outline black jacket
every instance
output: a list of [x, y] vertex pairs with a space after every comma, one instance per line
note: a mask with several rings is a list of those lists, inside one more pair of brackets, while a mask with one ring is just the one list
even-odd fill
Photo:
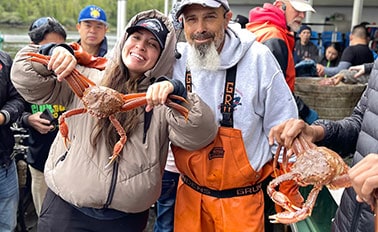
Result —
[[[325, 139], [318, 145], [324, 145], [338, 152], [342, 155], [346, 155], [354, 153], [352, 166], [370, 153], [378, 153], [378, 64], [378, 60], [376, 60], [371, 74], [369, 79], [368, 86], [354, 110], [351, 116], [339, 121], [316, 121], [315, 124], [320, 124], [326, 128]], [[374, 231], [374, 216], [368, 204], [356, 202], [356, 195], [353, 188], [347, 188], [344, 192], [332, 226], [332, 231], [339, 232], [353, 231], [354, 232], [369, 232]]]
[[16, 90], [11, 82], [10, 77], [10, 71], [12, 64], [12, 60], [10, 56], [4, 52], [0, 50], [0, 111], [5, 117], [5, 123], [2, 125], [0, 125], [0, 166], [7, 166], [11, 160], [10, 156], [12, 152], [15, 143], [13, 133], [10, 128], [10, 127], [17, 119], [22, 113], [24, 109], [24, 101], [23, 99]]
[[[65, 110], [64, 106], [57, 105], [45, 104], [41, 105], [33, 104], [26, 102], [25, 107], [25, 111], [19, 119], [18, 124], [22, 127], [28, 129], [29, 135], [27, 142], [28, 146], [27, 156], [26, 160], [32, 167], [42, 172], [44, 171], [44, 166], [48, 156], [51, 145], [55, 138], [59, 130], [58, 127], [58, 118]], [[53, 130], [45, 134], [40, 133], [31, 126], [28, 122], [28, 117], [33, 114], [38, 112], [42, 112], [45, 110], [49, 110], [51, 114], [51, 124], [55, 126]]]

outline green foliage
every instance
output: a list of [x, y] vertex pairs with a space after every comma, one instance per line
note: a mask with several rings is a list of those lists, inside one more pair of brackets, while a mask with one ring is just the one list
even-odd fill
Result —
[[62, 24], [68, 28], [73, 28], [76, 24], [78, 15], [81, 9], [87, 5], [92, 4], [99, 6], [105, 10], [111, 28], [116, 28], [117, 20], [117, 13], [118, 1], [126, 1], [126, 16], [128, 20], [140, 11], [151, 9], [157, 9], [164, 12], [164, 0], [70, 0], [66, 1], [46, 0], [2, 0], [0, 3], [0, 23], [5, 23], [7, 24], [28, 26], [34, 19], [45, 16], [51, 16], [59, 20]]

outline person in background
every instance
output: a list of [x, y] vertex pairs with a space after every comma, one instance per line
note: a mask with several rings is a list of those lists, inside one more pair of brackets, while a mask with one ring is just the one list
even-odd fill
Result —
[[319, 61], [318, 63], [324, 66], [325, 67], [336, 67], [338, 64], [340, 59], [341, 51], [341, 47], [339, 43], [335, 42], [333, 42], [328, 45], [325, 50], [324, 55]]
[[377, 42], [375, 38], [374, 37], [376, 33], [376, 28], [373, 26], [372, 28], [371, 26], [376, 24], [377, 23], [372, 23], [365, 21], [361, 22], [360, 25], [363, 25], [367, 30], [367, 35], [368, 33], [367, 39], [367, 43], [373, 55], [374, 60], [378, 58], [378, 55], [375, 49], [373, 49], [374, 47], [374, 43], [376, 43]]
[[200, 150], [184, 150], [172, 145], [175, 163], [181, 175], [177, 191], [174, 222], [175, 232], [188, 231], [196, 232], [203, 231], [264, 231], [264, 190], [262, 184], [272, 173], [272, 157], [276, 147], [268, 145], [267, 134], [272, 126], [290, 117], [297, 117], [298, 113], [295, 101], [287, 84], [278, 63], [269, 49], [257, 41], [255, 35], [239, 27], [229, 27], [232, 14], [227, 0], [183, 0], [177, 10], [176, 19], [182, 21], [186, 42], [177, 43], [177, 60], [173, 68], [173, 78], [185, 84], [188, 90], [199, 95], [213, 110], [216, 115], [216, 122], [219, 126], [217, 138], [210, 145]]
[[241, 28], [246, 28], [246, 24], [249, 22], [248, 18], [242, 15], [237, 15], [234, 21], [240, 24], [241, 26]]
[[[65, 107], [57, 104], [45, 104], [39, 105], [26, 102], [25, 111], [18, 120], [18, 124], [22, 127], [27, 129], [29, 133], [27, 157], [26, 159], [28, 163], [31, 176], [31, 189], [34, 205], [37, 215], [39, 215], [41, 210], [43, 200], [46, 194], [47, 186], [44, 177], [44, 166], [48, 156], [51, 145], [58, 131], [58, 117], [65, 111]], [[64, 27], [55, 19], [51, 17], [43, 17], [35, 20], [30, 25], [28, 34], [32, 43], [36, 45], [47, 45], [51, 43], [61, 44], [65, 42], [67, 34]]]
[[[332, 224], [332, 232], [339, 232], [353, 231], [364, 232], [370, 232], [374, 231], [374, 226], [375, 216], [370, 206], [372, 200], [371, 196], [366, 196], [372, 192], [368, 189], [365, 191], [360, 188], [362, 179], [367, 176], [359, 176], [361, 166], [365, 166], [366, 162], [371, 161], [372, 156], [377, 156], [378, 150], [377, 146], [378, 140], [378, 124], [376, 123], [378, 119], [378, 103], [377, 99], [378, 91], [378, 60], [376, 60], [366, 89], [350, 116], [338, 121], [326, 120], [317, 120], [311, 126], [301, 120], [291, 119], [275, 127], [273, 127], [269, 135], [270, 145], [274, 141], [285, 146], [287, 148], [291, 148], [294, 139], [300, 134], [309, 141], [315, 143], [319, 146], [325, 146], [337, 152], [342, 158], [354, 153], [351, 165], [352, 169], [349, 173], [351, 176], [353, 186], [360, 198], [368, 203], [357, 202], [356, 193], [353, 188], [346, 188], [342, 195], [341, 200]], [[366, 169], [366, 174], [371, 175], [372, 169]], [[364, 162], [359, 166], [358, 164]]]
[[326, 75], [328, 77], [334, 76], [340, 72], [340, 71], [348, 69], [350, 66], [354, 66], [366, 63], [374, 62], [374, 58], [372, 53], [367, 43], [368, 39], [367, 29], [362, 25], [354, 26], [350, 35], [350, 46], [344, 49], [341, 56], [339, 64], [335, 67], [326, 67], [321, 64], [317, 64], [317, 70], [318, 76], [322, 77]]
[[296, 41], [294, 49], [294, 57], [296, 76], [299, 77], [313, 77], [317, 76], [316, 69], [316, 64], [319, 58], [319, 52], [317, 46], [310, 40], [312, 35], [312, 31], [310, 27], [306, 25], [302, 25], [297, 33], [299, 39]]
[[156, 218], [154, 223], [153, 232], [174, 232], [174, 213], [176, 198], [176, 194], [180, 176], [179, 170], [177, 169], [171, 149], [169, 149], [167, 160], [163, 175], [162, 184], [162, 189], [161, 194], [159, 198], [156, 203]]
[[0, 232], [12, 232], [15, 230], [17, 222], [17, 214], [19, 197], [19, 193], [17, 171], [15, 160], [11, 156], [15, 142], [11, 126], [17, 120], [24, 110], [24, 100], [16, 90], [11, 82], [10, 76], [10, 72], [12, 64], [12, 60], [8, 53], [0, 50]]
[[356, 73], [355, 72], [354, 78], [358, 78], [366, 74], [366, 75], [370, 75], [371, 72], [374, 65], [374, 62], [370, 63], [366, 63], [361, 65], [353, 66], [352, 66], [348, 69], [351, 71], [355, 71]]
[[[114, 231], [144, 231], [148, 220], [149, 207], [158, 199], [161, 191], [162, 175], [167, 156], [169, 143], [190, 150], [200, 149], [210, 143], [216, 135], [217, 127], [211, 109], [194, 93], [187, 93], [182, 83], [168, 78], [172, 74], [176, 36], [171, 21], [163, 14], [155, 10], [140, 12], [132, 18], [115, 46], [104, 71], [78, 65], [68, 46], [57, 45], [52, 51], [41, 51], [39, 46], [27, 46], [17, 54], [12, 69], [12, 80], [19, 92], [29, 101], [38, 103], [63, 104], [68, 110], [82, 107], [83, 103], [63, 81], [65, 77], [71, 73], [75, 67], [97, 84], [111, 88], [123, 94], [140, 93], [146, 92], [147, 106], [134, 108], [128, 111], [114, 114], [114, 119], [107, 117], [100, 119], [88, 113], [71, 117], [66, 121], [68, 128], [70, 141], [68, 151], [65, 145], [64, 139], [60, 133], [54, 141], [45, 166], [45, 179], [49, 188], [45, 197], [38, 223], [38, 231]], [[187, 98], [188, 117], [183, 116], [176, 110], [163, 105], [170, 93]], [[24, 54], [33, 51], [52, 53], [48, 67], [30, 61]], [[114, 154], [113, 148], [125, 142], [116, 160], [109, 165], [109, 156]], [[117, 119], [124, 132], [115, 128]], [[52, 69], [55, 73], [47, 72]]]
[[107, 54], [108, 50], [108, 45], [106, 35], [108, 28], [107, 17], [105, 11], [101, 8], [97, 6], [93, 5], [89, 5], [84, 8], [80, 11], [78, 18], [78, 22], [76, 27], [80, 35], [78, 42], [85, 51], [94, 56], [98, 56], [103, 57]]
[[319, 58], [318, 59], [319, 53], [319, 51], [316, 45], [310, 40], [311, 38], [312, 32], [311, 27], [310, 27], [306, 25], [302, 25], [297, 33], [297, 34], [299, 38], [295, 43], [294, 52], [295, 64], [297, 64], [302, 61], [305, 60], [313, 60], [315, 63]]
[[[249, 15], [249, 22], [245, 27], [257, 36], [257, 40], [266, 45], [272, 52], [279, 64], [285, 77], [286, 82], [295, 98], [300, 118], [304, 119], [306, 122], [311, 123], [318, 118], [317, 112], [309, 108], [302, 99], [294, 94], [294, 88], [296, 73], [294, 59], [294, 50], [295, 40], [294, 33], [300, 29], [302, 20], [305, 18], [306, 12], [316, 12], [307, 0], [277, 0], [272, 4], [266, 3], [261, 7], [256, 7], [250, 10]], [[292, 181], [288, 181], [280, 185], [280, 191], [285, 193], [296, 206], [301, 206], [303, 202], [303, 198], [299, 192], [298, 186]], [[270, 198], [265, 194], [267, 205], [266, 214], [272, 214], [276, 211], [281, 212], [282, 210], [281, 206], [274, 205]], [[273, 231], [272, 224], [266, 219], [265, 226], [267, 231]]]
[[[294, 32], [298, 31], [307, 11], [316, 12], [309, 3], [307, 0], [277, 0], [272, 4], [266, 3], [261, 7], [257, 7], [250, 10], [249, 17], [249, 22], [245, 27], [257, 36], [257, 40], [268, 46], [274, 55], [283, 71], [286, 81], [289, 87], [294, 94], [294, 88], [296, 73], [294, 59], [294, 45], [295, 43]], [[300, 97], [293, 95], [295, 96], [300, 117], [310, 124], [318, 118], [317, 112], [307, 106]]]

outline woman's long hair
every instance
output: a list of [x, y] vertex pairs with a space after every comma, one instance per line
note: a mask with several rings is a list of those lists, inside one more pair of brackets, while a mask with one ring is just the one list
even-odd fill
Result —
[[[172, 75], [172, 65], [175, 60], [174, 53], [176, 37], [174, 31], [173, 25], [163, 13], [153, 9], [138, 13], [130, 20], [123, 33], [110, 53], [104, 75], [104, 76], [100, 85], [109, 87], [119, 92], [124, 94], [141, 92], [145, 92], [153, 79], [162, 75]], [[124, 45], [129, 35], [125, 30], [143, 18], [158, 18], [164, 22], [169, 31], [165, 46], [156, 64], [152, 69], [147, 71], [141, 76], [135, 79], [131, 79], [127, 68], [122, 61], [122, 53]], [[119, 136], [116, 130], [108, 118], [99, 119], [91, 135], [91, 143], [95, 146], [97, 141], [103, 135], [106, 145], [111, 152], [115, 144], [119, 140]], [[124, 112], [118, 113], [114, 115], [125, 130], [127, 136], [129, 137], [137, 126], [140, 116], [145, 112], [139, 108]]]
[[[123, 41], [121, 41], [118, 47], [121, 50], [115, 53], [113, 59], [108, 61], [112, 64], [107, 65], [107, 69], [105, 73], [102, 81], [100, 85], [108, 87], [113, 89], [123, 94], [134, 93], [138, 93], [138, 82], [142, 77], [135, 79], [130, 79], [129, 73], [127, 68], [122, 61], [122, 49], [128, 37], [124, 37]], [[95, 145], [101, 134], [104, 134], [105, 142], [109, 150], [112, 150], [115, 143], [119, 140], [119, 136], [115, 128], [111, 122], [108, 118], [103, 118], [98, 120], [95, 128], [92, 133], [92, 144]], [[113, 116], [120, 122], [126, 133], [126, 136], [130, 136], [133, 129], [137, 126], [139, 117], [137, 108], [129, 111], [117, 113]]]

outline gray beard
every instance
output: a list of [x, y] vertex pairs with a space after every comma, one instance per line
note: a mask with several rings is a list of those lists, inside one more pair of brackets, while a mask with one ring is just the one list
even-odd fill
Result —
[[192, 70], [199, 70], [203, 69], [211, 71], [217, 71], [220, 65], [220, 57], [215, 46], [214, 42], [210, 43], [212, 44], [203, 44], [198, 46], [192, 45], [190, 47], [188, 57], [188, 65], [191, 71]]

